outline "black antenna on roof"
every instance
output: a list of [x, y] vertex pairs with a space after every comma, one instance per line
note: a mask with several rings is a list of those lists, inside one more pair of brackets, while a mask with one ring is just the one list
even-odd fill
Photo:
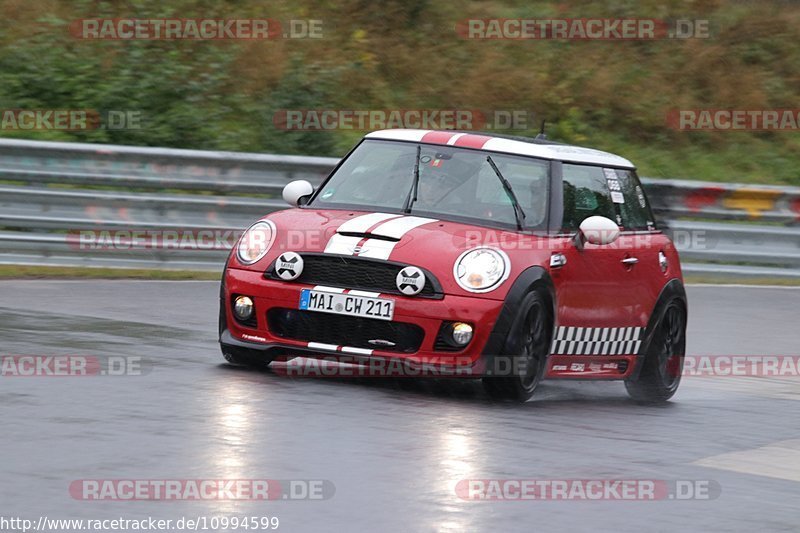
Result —
[[535, 138], [535, 139], [540, 140], [546, 140], [547, 138], [546, 134], [545, 133], [545, 128], [546, 120], [542, 120], [541, 126], [540, 128], [540, 132]]

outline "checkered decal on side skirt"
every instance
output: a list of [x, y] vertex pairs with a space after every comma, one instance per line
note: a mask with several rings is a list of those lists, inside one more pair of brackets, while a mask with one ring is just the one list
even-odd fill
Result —
[[561, 326], [557, 328], [551, 348], [551, 354], [556, 355], [634, 355], [638, 354], [644, 329], [640, 327], [602, 328], [590, 328]]

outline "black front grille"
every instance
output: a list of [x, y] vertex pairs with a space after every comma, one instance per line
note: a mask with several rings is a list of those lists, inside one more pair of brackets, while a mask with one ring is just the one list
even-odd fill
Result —
[[[371, 291], [390, 294], [403, 294], [396, 288], [396, 277], [400, 270], [409, 265], [380, 260], [347, 256], [319, 254], [302, 254], [304, 262], [303, 274], [294, 281], [301, 283]], [[438, 282], [430, 272], [425, 271], [426, 284], [417, 297], [439, 298], [443, 295]], [[265, 275], [273, 279], [279, 279], [271, 266]]]
[[[412, 353], [418, 350], [424, 338], [424, 331], [418, 326], [413, 324], [387, 321], [358, 317], [353, 317], [293, 309], [273, 308], [268, 311], [267, 316], [269, 330], [275, 335], [289, 339], [395, 352]], [[385, 345], [385, 342], [370, 343], [371, 340], [393, 342], [394, 346]]]

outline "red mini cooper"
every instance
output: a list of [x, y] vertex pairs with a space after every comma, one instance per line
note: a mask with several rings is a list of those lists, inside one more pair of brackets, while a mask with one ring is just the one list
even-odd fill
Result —
[[220, 344], [225, 359], [236, 364], [266, 365], [278, 358], [346, 356], [363, 365], [379, 361], [398, 361], [410, 368], [421, 365], [481, 378], [490, 397], [526, 401], [542, 378], [623, 380], [630, 395], [639, 402], [666, 402], [679, 386], [685, 349], [687, 302], [678, 255], [670, 239], [660, 231], [631, 161], [605, 152], [536, 139], [458, 132], [401, 129], [371, 132], [346, 156], [316, 190], [307, 180], [287, 184], [282, 196], [293, 208], [267, 215], [247, 229], [226, 263], [220, 294]]

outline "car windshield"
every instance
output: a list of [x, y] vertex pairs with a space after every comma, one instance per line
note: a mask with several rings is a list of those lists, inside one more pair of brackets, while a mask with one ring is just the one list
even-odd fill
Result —
[[[360, 144], [342, 164], [315, 197], [311, 205], [318, 208], [361, 208], [394, 212], [402, 211], [412, 189], [417, 150], [420, 145], [419, 180], [417, 197], [410, 212], [417, 215], [470, 220], [490, 224], [516, 226], [516, 217], [512, 199], [503, 187], [502, 181], [487, 160], [487, 152], [457, 147], [389, 141], [367, 140]], [[491, 158], [504, 178], [508, 181], [520, 206], [525, 213], [524, 224], [525, 229], [538, 229], [545, 223], [548, 193], [548, 162], [526, 157], [491, 153]]]

